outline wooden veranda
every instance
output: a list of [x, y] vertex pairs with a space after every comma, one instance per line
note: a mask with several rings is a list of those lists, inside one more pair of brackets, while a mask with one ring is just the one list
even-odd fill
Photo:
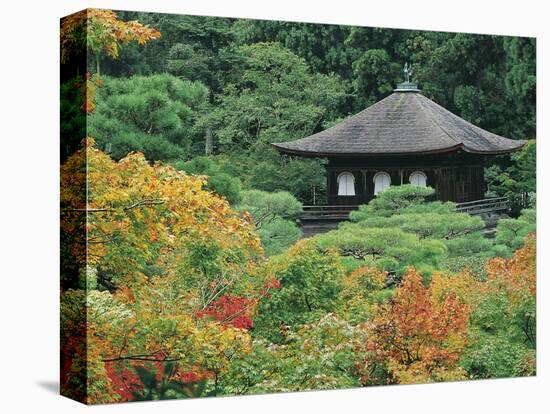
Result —
[[[304, 238], [337, 228], [339, 222], [349, 220], [350, 212], [358, 209], [359, 205], [310, 205], [303, 207], [303, 211], [299, 218], [300, 225], [302, 229]], [[506, 197], [496, 197], [461, 203], [456, 203], [456, 211], [467, 214], [480, 216], [484, 219], [487, 229], [494, 229], [499, 218], [506, 215], [510, 212], [510, 200]]]

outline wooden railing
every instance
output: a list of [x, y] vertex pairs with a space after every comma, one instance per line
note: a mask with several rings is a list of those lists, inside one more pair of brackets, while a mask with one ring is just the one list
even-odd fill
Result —
[[472, 201], [471, 202], [459, 203], [456, 206], [456, 211], [473, 215], [479, 215], [487, 213], [500, 213], [509, 211], [510, 207], [510, 203], [508, 197], [497, 197], [499, 198], [494, 198]]
[[345, 220], [349, 218], [349, 213], [359, 207], [358, 205], [315, 205], [313, 206], [303, 206], [303, 211], [300, 215], [300, 219], [305, 220]]
[[[313, 206], [303, 206], [303, 211], [300, 215], [301, 220], [348, 220], [350, 212], [358, 209], [359, 205], [315, 205]], [[508, 197], [500, 197], [461, 203], [456, 204], [456, 211], [473, 215], [479, 215], [487, 213], [499, 213], [508, 212], [510, 208], [510, 203]]]

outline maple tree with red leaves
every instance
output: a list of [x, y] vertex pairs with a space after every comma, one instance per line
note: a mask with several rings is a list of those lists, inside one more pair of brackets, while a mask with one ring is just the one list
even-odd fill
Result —
[[223, 295], [206, 308], [206, 309], [196, 312], [196, 317], [201, 318], [208, 316], [212, 317], [216, 320], [225, 325], [229, 325], [241, 329], [249, 329], [253, 327], [252, 315], [253, 309], [256, 303], [256, 299], [249, 299], [244, 297], [240, 297], [228, 295]]
[[257, 297], [249, 298], [226, 294], [221, 296], [204, 309], [196, 312], [195, 314], [197, 318], [211, 317], [218, 321], [222, 324], [236, 328], [248, 330], [254, 327], [253, 316], [259, 300], [264, 297], [270, 297], [270, 289], [281, 289], [281, 283], [277, 278], [272, 278], [265, 281], [262, 289]]

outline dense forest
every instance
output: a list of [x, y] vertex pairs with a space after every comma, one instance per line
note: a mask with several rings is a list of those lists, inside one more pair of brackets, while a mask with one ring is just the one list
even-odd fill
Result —
[[[90, 403], [336, 388], [375, 385], [534, 375], [536, 367], [535, 296], [535, 130], [535, 39], [527, 38], [144, 13], [91, 10], [61, 20], [61, 175], [62, 393]], [[529, 207], [499, 221], [494, 238], [486, 238], [482, 218], [456, 212], [454, 204], [430, 200], [434, 189], [404, 185], [387, 189], [332, 231], [303, 240], [296, 220], [304, 205], [324, 201], [324, 161], [280, 156], [270, 144], [297, 139], [325, 129], [387, 96], [401, 80], [403, 63], [410, 62], [423, 94], [470, 122], [502, 136], [530, 140], [521, 152], [498, 158], [486, 168], [487, 196], [527, 197]]]

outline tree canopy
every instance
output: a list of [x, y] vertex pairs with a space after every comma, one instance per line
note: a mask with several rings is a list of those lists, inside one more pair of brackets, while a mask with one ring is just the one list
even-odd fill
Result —
[[96, 110], [89, 115], [88, 133], [99, 138], [96, 143], [119, 159], [131, 151], [140, 151], [151, 161], [183, 158], [189, 150], [193, 136], [192, 125], [208, 99], [208, 90], [201, 83], [178, 79], [168, 75], [154, 75], [149, 77], [137, 76], [125, 79], [102, 77], [102, 84], [97, 90], [95, 100]]
[[[111, 54], [114, 59], [102, 60], [103, 74], [115, 78], [128, 78], [154, 75], [168, 77], [167, 72], [186, 84], [187, 96], [175, 96], [169, 90], [166, 105], [178, 114], [180, 105], [191, 109], [192, 115], [186, 117], [174, 136], [161, 140], [131, 126], [132, 137], [116, 138], [121, 149], [117, 156], [124, 156], [122, 149], [140, 151], [155, 159], [181, 158], [184, 162], [199, 155], [219, 156], [231, 167], [224, 172], [240, 179], [245, 188], [269, 191], [289, 191], [305, 204], [323, 200], [325, 181], [319, 160], [282, 160], [270, 147], [271, 143], [301, 138], [328, 127], [387, 96], [402, 79], [403, 62], [413, 62], [415, 79], [425, 95], [460, 116], [487, 130], [516, 139], [535, 138], [535, 39], [498, 36], [283, 22], [230, 19], [198, 16], [183, 16], [148, 13], [93, 10], [87, 13], [93, 27], [102, 27], [92, 53]], [[520, 189], [531, 193], [533, 185], [508, 167], [505, 156], [499, 170], [489, 170], [489, 190], [499, 196]], [[63, 21], [62, 37], [65, 60], [82, 45], [84, 15], [74, 15]], [[130, 113], [140, 114], [141, 99], [152, 98], [130, 94], [124, 101], [125, 107]], [[156, 114], [162, 122], [163, 136], [174, 126], [174, 116]], [[109, 139], [102, 133], [93, 135], [100, 144]], [[96, 97], [103, 100], [106, 95], [99, 86]], [[200, 97], [200, 102], [188, 103], [193, 96]], [[97, 73], [92, 61], [88, 71]], [[70, 139], [73, 129], [66, 132]], [[151, 147], [159, 148], [154, 155]], [[297, 181], [289, 186], [290, 178]], [[159, 95], [156, 102], [164, 101]], [[109, 125], [103, 118], [101, 124]]]
[[[61, 389], [64, 394], [89, 403], [181, 398], [531, 375], [536, 373], [535, 39], [526, 38], [145, 13], [90, 10], [63, 18], [61, 30], [62, 74], [61, 97]], [[433, 201], [433, 188], [405, 185], [388, 187], [333, 230], [304, 239], [296, 222], [304, 204], [325, 202], [325, 160], [279, 156], [270, 144], [301, 138], [331, 126], [388, 95], [400, 80], [403, 62], [411, 62], [423, 93], [462, 117], [490, 131], [517, 139], [531, 139], [521, 152], [497, 159], [486, 170], [488, 196], [520, 196], [511, 217], [499, 220], [492, 238], [486, 236], [482, 218], [457, 212], [455, 203]], [[82, 68], [82, 55], [90, 55]]]

